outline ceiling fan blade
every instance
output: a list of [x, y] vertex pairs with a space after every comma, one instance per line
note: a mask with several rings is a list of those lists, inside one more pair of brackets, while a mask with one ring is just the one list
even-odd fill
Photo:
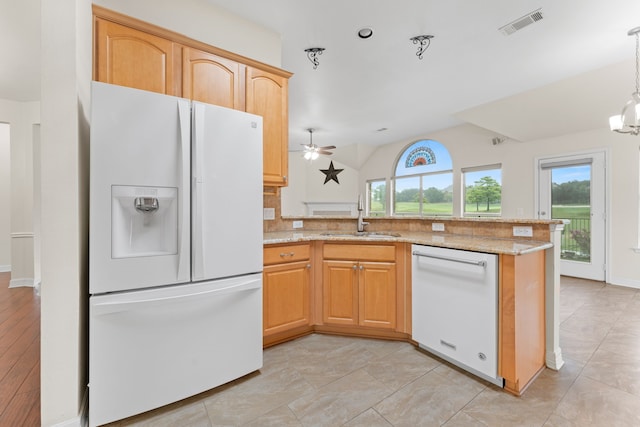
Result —
[[331, 146], [327, 146], [319, 147], [319, 149], [327, 149], [325, 150], [335, 149], [336, 147], [337, 146], [329, 145]]
[[319, 149], [321, 150], [318, 150], [318, 153], [324, 155], [332, 155], [333, 153], [329, 151], [323, 150]]

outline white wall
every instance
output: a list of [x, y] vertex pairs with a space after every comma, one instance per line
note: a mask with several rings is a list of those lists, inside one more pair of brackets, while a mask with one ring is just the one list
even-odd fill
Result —
[[[87, 389], [88, 221], [88, 118], [90, 107], [89, 92], [91, 76], [91, 0], [60, 0], [55, 2], [41, 1], [42, 31], [41, 151], [42, 209], [41, 366], [41, 420], [43, 426], [59, 425], [82, 426], [83, 399]], [[117, 1], [98, 1], [103, 6], [173, 30], [214, 45], [276, 66], [280, 64], [280, 38], [273, 33], [223, 14], [203, 0], [180, 1], [160, 0]]]
[[82, 144], [86, 143], [85, 116], [88, 111], [88, 89], [91, 76], [91, 10], [89, 0], [66, 0], [54, 2], [41, 1], [42, 36], [41, 51], [42, 56], [41, 95], [41, 162], [42, 251], [41, 318], [41, 424], [47, 426], [63, 423], [80, 426], [79, 415], [87, 381], [86, 326], [87, 288], [87, 194], [84, 190], [88, 166]]
[[631, 136], [616, 134], [605, 128], [574, 134], [520, 143], [509, 141], [493, 146], [490, 139], [496, 134], [472, 125], [462, 125], [409, 140], [381, 146], [360, 169], [360, 191], [364, 191], [364, 183], [367, 179], [380, 178], [382, 171], [389, 178], [397, 154], [408, 144], [418, 139], [434, 139], [446, 146], [452, 156], [454, 172], [454, 214], [460, 216], [461, 194], [460, 169], [466, 167], [502, 163], [502, 210], [504, 218], [535, 217], [535, 159], [539, 157], [575, 153], [588, 150], [600, 149], [607, 150], [610, 155], [607, 187], [610, 211], [608, 239], [610, 246], [608, 281], [614, 284], [640, 287], [640, 254], [632, 249], [638, 247], [639, 207], [639, 148], [640, 138]]
[[311, 162], [304, 159], [300, 153], [292, 153], [289, 157], [289, 186], [283, 188], [281, 194], [282, 216], [303, 216], [307, 215], [305, 202], [338, 202], [357, 203], [360, 177], [357, 170], [337, 161], [333, 160], [334, 169], [345, 169], [337, 175], [339, 184], [332, 180], [324, 184], [326, 175], [319, 169], [328, 169], [331, 161], [329, 157], [322, 156], [318, 159]]
[[11, 209], [10, 190], [10, 186], [11, 182], [10, 177], [10, 125], [7, 123], [0, 123], [0, 272], [10, 271], [11, 265], [11, 226], [10, 222], [11, 218], [10, 213]]
[[[10, 188], [6, 212], [0, 213], [0, 224], [4, 223], [1, 217], [7, 215], [10, 219], [10, 256], [3, 262], [0, 254], [0, 266], [11, 266], [11, 286], [33, 285], [33, 219], [32, 215], [33, 199], [33, 126], [40, 122], [39, 111], [40, 102], [18, 102], [6, 100], [0, 100], [0, 122], [10, 124], [10, 136], [8, 164], [10, 172]], [[0, 242], [5, 238], [0, 236]], [[6, 168], [3, 173], [8, 173]]]
[[178, 2], [174, 0], [94, 0], [95, 4], [177, 32], [191, 38], [276, 67], [281, 67], [281, 39], [279, 34], [230, 13], [203, 0], [182, 0]]

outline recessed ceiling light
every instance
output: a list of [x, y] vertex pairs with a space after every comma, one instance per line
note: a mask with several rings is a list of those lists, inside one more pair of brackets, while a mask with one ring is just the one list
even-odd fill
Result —
[[370, 38], [373, 34], [373, 29], [369, 27], [365, 27], [361, 29], [360, 29], [357, 34], [361, 39], [366, 39]]
[[376, 130], [378, 132], [383, 132], [389, 129], [385, 127], [383, 127]]

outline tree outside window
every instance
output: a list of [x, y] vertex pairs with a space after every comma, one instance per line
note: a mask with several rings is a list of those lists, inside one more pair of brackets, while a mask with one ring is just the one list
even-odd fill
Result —
[[499, 216], [501, 213], [501, 165], [492, 165], [492, 166], [469, 168], [463, 168], [464, 196], [464, 216]]

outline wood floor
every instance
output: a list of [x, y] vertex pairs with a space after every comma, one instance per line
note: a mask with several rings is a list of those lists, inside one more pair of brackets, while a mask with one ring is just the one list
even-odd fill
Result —
[[40, 426], [40, 298], [31, 287], [8, 288], [11, 273], [0, 272], [0, 426]]

